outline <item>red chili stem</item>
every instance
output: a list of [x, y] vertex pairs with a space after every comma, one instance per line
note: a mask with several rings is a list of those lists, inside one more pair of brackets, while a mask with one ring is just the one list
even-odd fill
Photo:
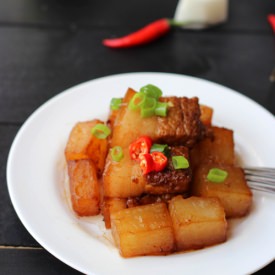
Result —
[[133, 47], [149, 43], [163, 36], [169, 32], [171, 28], [170, 20], [165, 18], [163, 18], [155, 21], [136, 31], [128, 35], [118, 38], [104, 39], [103, 41], [103, 45], [104, 45], [111, 48], [126, 48]]

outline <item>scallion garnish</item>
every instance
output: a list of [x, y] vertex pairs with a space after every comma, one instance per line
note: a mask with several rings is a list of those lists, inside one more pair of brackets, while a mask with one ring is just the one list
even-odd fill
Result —
[[141, 117], [146, 118], [144, 117], [149, 117], [155, 115], [155, 109], [157, 105], [157, 102], [155, 98], [149, 97], [147, 97], [146, 95], [145, 100], [142, 106], [141, 107]]
[[174, 168], [175, 169], [185, 169], [189, 167], [189, 161], [183, 156], [174, 156], [172, 157], [172, 161]]
[[115, 162], [119, 162], [124, 156], [122, 148], [120, 146], [116, 146], [112, 148], [111, 149], [111, 154], [112, 160], [117, 161]]
[[152, 145], [150, 151], [150, 153], [158, 151], [156, 152], [160, 152], [166, 154], [168, 150], [168, 145], [166, 144], [156, 144], [156, 143]]
[[129, 103], [128, 109], [133, 110], [140, 110], [140, 113], [142, 118], [150, 117], [154, 115], [165, 117], [167, 114], [168, 103], [158, 101], [160, 96], [162, 96], [162, 91], [157, 87], [151, 84], [148, 84], [140, 89], [140, 91], [133, 96]]
[[157, 104], [155, 110], [155, 115], [165, 117], [167, 116], [167, 113], [168, 103], [164, 102], [157, 102]]
[[211, 169], [210, 169], [207, 175], [207, 180], [208, 180], [215, 183], [219, 183], [224, 182], [228, 175], [228, 172], [224, 170], [217, 168], [213, 168]]
[[111, 101], [110, 106], [111, 110], [118, 110], [120, 108], [122, 101], [122, 99], [120, 98], [112, 98]]
[[131, 100], [129, 104], [129, 109], [134, 110], [138, 110], [144, 103], [146, 99], [146, 95], [142, 93], [136, 93]]
[[108, 137], [111, 133], [111, 131], [106, 125], [102, 124], [96, 124], [91, 130], [91, 132], [96, 138], [100, 139], [104, 139]]
[[162, 95], [162, 91], [156, 86], [151, 84], [147, 84], [149, 85], [143, 86], [140, 90], [140, 92], [146, 94], [147, 96], [155, 98], [157, 101]]

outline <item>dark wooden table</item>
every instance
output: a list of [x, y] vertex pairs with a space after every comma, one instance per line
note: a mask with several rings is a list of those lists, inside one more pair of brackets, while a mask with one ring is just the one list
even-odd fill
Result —
[[[26, 230], [15, 213], [9, 197], [6, 181], [6, 163], [10, 147], [18, 130], [31, 113], [47, 100], [64, 90], [79, 83], [107, 75], [127, 72], [148, 71], [175, 73], [194, 76], [216, 82], [238, 91], [259, 103], [275, 114], [275, 84], [268, 79], [275, 64], [274, 36], [266, 19], [267, 14], [275, 12], [275, 2], [268, 0], [230, 0], [229, 17], [225, 24], [204, 31], [192, 31], [176, 29], [155, 43], [140, 48], [120, 50], [111, 50], [102, 46], [101, 40], [106, 37], [123, 35], [159, 18], [173, 16], [177, 1], [141, 0], [137, 1], [117, 0], [102, 1], [98, 0], [80, 0], [76, 1], [66, 0], [10, 0], [0, 2], [0, 180], [1, 184], [0, 195], [0, 274], [75, 274], [79, 273], [66, 265], [44, 250]], [[255, 273], [260, 275], [275, 271], [275, 262]]]

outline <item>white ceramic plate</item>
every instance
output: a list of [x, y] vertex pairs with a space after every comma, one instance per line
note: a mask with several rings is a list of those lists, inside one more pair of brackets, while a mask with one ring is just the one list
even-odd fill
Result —
[[198, 96], [201, 103], [214, 107], [214, 124], [233, 129], [235, 134], [236, 150], [245, 165], [275, 166], [275, 123], [274, 116], [253, 101], [236, 92], [222, 86], [207, 81], [180, 75], [160, 73], [131, 73], [100, 78], [74, 87], [54, 97], [34, 112], [18, 132], [10, 151], [7, 167], [7, 181], [12, 202], [19, 217], [27, 229], [42, 246], [62, 261], [81, 272], [89, 274], [170, 274], [223, 274], [245, 274], [254, 272], [275, 259], [275, 233], [275, 197], [255, 191], [253, 209], [248, 217], [230, 222], [228, 241], [222, 244], [192, 252], [163, 256], [123, 259], [113, 245], [109, 233], [105, 231], [101, 217], [79, 219], [71, 212], [64, 176], [65, 169], [63, 152], [70, 131], [76, 122], [97, 118], [106, 119], [111, 97], [122, 97], [128, 87], [137, 89], [149, 83], [159, 86], [165, 95]]

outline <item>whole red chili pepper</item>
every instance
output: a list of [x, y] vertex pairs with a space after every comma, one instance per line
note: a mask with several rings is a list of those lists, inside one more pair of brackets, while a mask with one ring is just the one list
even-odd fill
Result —
[[275, 14], [269, 14], [267, 17], [267, 19], [272, 28], [272, 29], [275, 33]]
[[137, 31], [125, 36], [118, 38], [104, 39], [103, 41], [103, 45], [113, 48], [126, 48], [133, 47], [145, 44], [153, 41], [168, 33], [171, 28], [170, 20], [165, 18], [163, 18], [155, 21], [138, 30]]

